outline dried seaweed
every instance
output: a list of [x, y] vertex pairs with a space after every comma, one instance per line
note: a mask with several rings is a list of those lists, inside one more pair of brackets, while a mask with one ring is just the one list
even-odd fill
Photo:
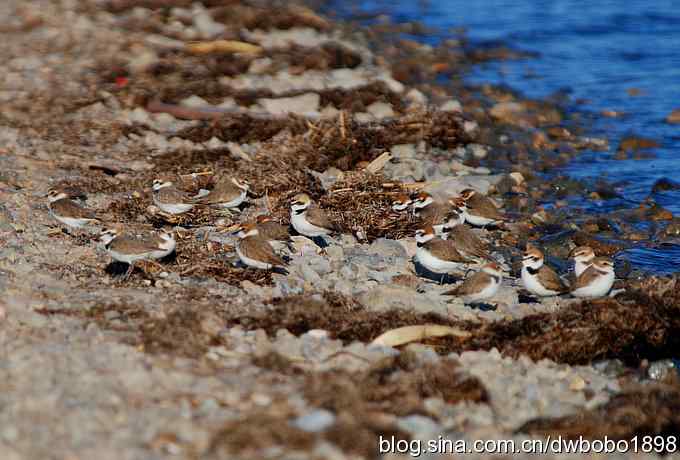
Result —
[[680, 431], [680, 387], [677, 383], [673, 384], [658, 383], [638, 386], [627, 389], [611, 398], [607, 403], [597, 408], [584, 410], [576, 414], [558, 418], [542, 418], [530, 421], [519, 428], [517, 432], [543, 437], [550, 436], [555, 439], [560, 436], [566, 439], [575, 439], [581, 436], [587, 439], [598, 439], [629, 440], [637, 435], [641, 443], [644, 436], [662, 436], [677, 435]]
[[408, 212], [397, 213], [391, 209], [392, 201], [396, 195], [405, 191], [398, 184], [394, 187], [386, 188], [384, 178], [378, 174], [370, 174], [362, 172], [348, 172], [332, 187], [330, 191], [319, 200], [320, 205], [325, 209], [331, 218], [335, 222], [342, 228], [344, 233], [349, 233], [361, 236], [364, 240], [371, 241], [377, 238], [388, 238], [397, 239], [414, 234], [418, 226], [417, 220]]

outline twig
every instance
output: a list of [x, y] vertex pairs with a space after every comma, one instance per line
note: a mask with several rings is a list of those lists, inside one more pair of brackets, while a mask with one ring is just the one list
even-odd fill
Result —
[[344, 110], [342, 110], [339, 115], [340, 131], [341, 137], [343, 140], [346, 139], [345, 117], [345, 113]]

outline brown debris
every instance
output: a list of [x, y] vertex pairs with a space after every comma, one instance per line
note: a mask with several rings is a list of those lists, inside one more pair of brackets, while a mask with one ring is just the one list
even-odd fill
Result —
[[412, 235], [418, 227], [418, 221], [407, 212], [399, 213], [391, 210], [392, 200], [396, 194], [404, 192], [400, 187], [389, 189], [383, 188], [384, 178], [380, 175], [374, 175], [361, 172], [347, 172], [319, 202], [335, 222], [339, 224], [344, 232], [361, 235], [366, 241], [371, 241], [377, 238], [389, 238], [396, 239]]
[[246, 458], [259, 458], [258, 452], [273, 446], [283, 446], [295, 450], [307, 450], [313, 447], [315, 440], [315, 435], [304, 431], [291, 425], [289, 420], [296, 415], [287, 403], [275, 403], [266, 408], [256, 412], [252, 412], [242, 418], [228, 422], [212, 437], [208, 452], [202, 457], [221, 459], [230, 457], [237, 454]]
[[218, 318], [208, 313], [186, 308], [179, 308], [161, 319], [153, 319], [143, 322], [140, 326], [140, 343], [145, 351], [149, 353], [171, 353], [177, 355], [195, 358], [203, 356], [210, 346], [220, 344], [218, 333], [220, 328], [212, 327], [211, 322], [219, 322]]
[[535, 360], [550, 359], [558, 363], [586, 364], [598, 359], [617, 358], [633, 363], [639, 362], [642, 358], [663, 358], [678, 345], [680, 322], [678, 311], [680, 307], [680, 280], [676, 278], [651, 278], [634, 286], [629, 286], [627, 292], [616, 299], [605, 298], [575, 303], [553, 313], [544, 313], [516, 320], [487, 323], [481, 327], [478, 323], [447, 319], [434, 314], [420, 314], [404, 310], [392, 310], [388, 312], [376, 312], [368, 310], [350, 299], [338, 297], [330, 298], [327, 292], [324, 302], [304, 296], [292, 297], [277, 301], [266, 316], [231, 318], [228, 323], [241, 325], [247, 329], [262, 329], [273, 335], [278, 328], [285, 328], [297, 336], [313, 329], [326, 329], [335, 338], [348, 342], [356, 340], [369, 342], [386, 331], [404, 326], [424, 324], [448, 325], [472, 333], [471, 337], [463, 340], [451, 337], [430, 339], [425, 342], [443, 354], [468, 350], [497, 348], [505, 355], [515, 357], [525, 355]]
[[604, 405], [572, 415], [556, 419], [544, 418], [530, 421], [516, 431], [540, 437], [550, 436], [556, 439], [559, 435], [566, 439], [576, 439], [580, 436], [589, 439], [602, 439], [606, 437], [616, 440], [628, 440], [636, 436], [641, 440], [645, 436], [663, 436], [680, 432], [680, 387], [677, 383], [673, 384], [660, 383], [637, 386], [614, 396]]
[[451, 404], [466, 401], [481, 403], [489, 401], [487, 393], [480, 381], [461, 372], [456, 361], [445, 358], [435, 364], [415, 365], [415, 357], [406, 351], [397, 356], [384, 358], [365, 371], [354, 373], [339, 370], [308, 374], [304, 387], [305, 398], [314, 406], [329, 410], [337, 414], [338, 422], [326, 435], [347, 452], [359, 454], [366, 458], [374, 458], [377, 453], [377, 436], [394, 436], [398, 439], [409, 439], [395, 428], [393, 416], [420, 414], [428, 415], [423, 403], [425, 399], [435, 397]]

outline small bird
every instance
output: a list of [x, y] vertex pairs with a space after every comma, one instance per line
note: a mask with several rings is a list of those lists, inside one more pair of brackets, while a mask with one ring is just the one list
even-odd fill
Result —
[[472, 257], [480, 259], [487, 259], [490, 257], [487, 244], [482, 241], [470, 228], [464, 225], [464, 211], [457, 207], [452, 207], [447, 217], [447, 221], [443, 228], [443, 238], [454, 242], [458, 251], [466, 257]]
[[249, 267], [265, 270], [271, 270], [279, 268], [285, 272], [286, 262], [275, 253], [272, 247], [266, 239], [261, 236], [255, 223], [238, 224], [232, 233], [237, 235], [240, 239], [236, 247], [236, 251], [241, 262]]
[[464, 303], [473, 303], [488, 299], [494, 296], [498, 291], [502, 283], [502, 271], [499, 265], [493, 261], [482, 266], [481, 270], [468, 278], [453, 289], [443, 293], [443, 295], [456, 296], [462, 297]]
[[462, 264], [471, 263], [471, 261], [460, 254], [453, 241], [437, 238], [431, 225], [416, 231], [416, 240], [417, 244], [416, 255], [416, 260], [423, 266], [430, 271], [439, 274], [446, 274], [460, 269]]
[[592, 264], [578, 277], [572, 289], [571, 294], [576, 297], [587, 298], [594, 298], [606, 295], [611, 289], [613, 285], [615, 277], [614, 270], [614, 265], [611, 259], [604, 257], [597, 257], [592, 260]]
[[392, 207], [391, 205], [392, 210], [397, 212], [401, 212], [405, 211], [411, 206], [412, 202], [411, 198], [406, 194], [399, 194], [394, 197], [392, 201]]
[[490, 225], [497, 225], [505, 219], [491, 199], [479, 193], [472, 189], [464, 189], [459, 196], [465, 200], [466, 210], [465, 220], [472, 225], [484, 227]]
[[574, 272], [576, 277], [578, 277], [591, 265], [594, 258], [595, 258], [595, 254], [592, 248], [588, 246], [580, 246], [572, 250], [569, 255], [574, 261]]
[[154, 259], [161, 259], [167, 256], [173, 252], [176, 248], [176, 241], [172, 232], [166, 230], [162, 230], [159, 234], [155, 235], [154, 242], [160, 248], [154, 255]]
[[315, 205], [307, 194], [302, 193], [295, 196], [291, 201], [291, 223], [293, 227], [299, 234], [312, 238], [320, 237], [328, 235], [338, 230], [336, 224], [331, 221], [323, 210]]
[[[158, 259], [168, 254], [167, 249], [169, 246], [168, 242], [165, 238], [155, 235], [142, 238], [137, 238], [123, 233], [115, 228], [103, 229], [100, 234], [100, 240], [108, 254], [116, 261], [126, 263], [129, 267], [125, 274], [123, 279], [127, 279], [134, 270], [134, 265], [137, 261]], [[159, 243], [159, 239], [163, 239], [166, 243]]]
[[291, 249], [292, 242], [288, 227], [277, 222], [270, 216], [262, 214], [264, 215], [258, 215], [256, 219], [256, 226], [261, 237], [272, 243], [279, 242], [284, 243]]
[[171, 214], [181, 214], [189, 211], [195, 206], [192, 202], [192, 198], [182, 191], [176, 188], [172, 181], [163, 181], [158, 178], [153, 181], [152, 191], [153, 203], [162, 211]]
[[432, 226], [436, 235], [442, 235], [443, 231], [450, 208], [447, 204], [435, 201], [431, 194], [424, 192], [420, 192], [413, 198], [414, 215], [418, 217], [421, 221], [423, 226]]
[[568, 290], [563, 281], [552, 268], [544, 264], [544, 255], [538, 248], [528, 245], [522, 261], [521, 279], [525, 288], [531, 293], [541, 297], [545, 297], [558, 295], [567, 292]]
[[246, 200], [250, 185], [248, 181], [239, 179], [232, 177], [223, 177], [218, 181], [213, 190], [206, 195], [196, 199], [194, 203], [205, 205], [215, 205], [225, 209], [237, 208]]
[[57, 189], [52, 189], [47, 193], [48, 203], [48, 208], [50, 213], [55, 219], [69, 227], [80, 228], [86, 225], [92, 224], [101, 221], [94, 212], [81, 206], [71, 199], [67, 192]]

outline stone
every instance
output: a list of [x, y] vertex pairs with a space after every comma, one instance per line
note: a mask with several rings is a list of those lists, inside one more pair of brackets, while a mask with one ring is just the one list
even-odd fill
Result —
[[440, 106], [440, 110], [444, 111], [455, 112], [462, 112], [462, 106], [460, 102], [457, 100], [453, 99], [444, 103]]
[[392, 117], [394, 117], [395, 114], [391, 105], [391, 104], [381, 101], [377, 101], [366, 107], [367, 112], [374, 116], [377, 119], [382, 119]]
[[415, 88], [413, 88], [407, 92], [405, 96], [406, 99], [415, 104], [422, 105], [427, 105], [429, 99], [422, 92]]
[[413, 310], [420, 313], [437, 313], [446, 316], [448, 312], [445, 299], [435, 292], [429, 291], [425, 293], [420, 293], [408, 287], [394, 285], [382, 284], [359, 294], [358, 301], [363, 305], [372, 310], [379, 311], [385, 311], [398, 308]]
[[403, 245], [398, 241], [390, 239], [384, 238], [378, 238], [371, 243], [369, 250], [373, 252], [377, 253], [385, 257], [389, 257], [389, 256], [401, 258], [406, 258], [408, 257]]
[[208, 12], [204, 10], [197, 10], [193, 17], [193, 25], [194, 27], [203, 39], [212, 39], [224, 33], [227, 27], [222, 23], [216, 22]]
[[324, 409], [318, 409], [299, 417], [293, 421], [293, 426], [294, 426], [304, 431], [312, 433], [318, 433], [323, 431], [332, 426], [335, 422], [335, 415], [329, 411]]
[[188, 107], [209, 107], [212, 105], [204, 99], [195, 95], [186, 98], [180, 101], [180, 105]]
[[666, 118], [666, 122], [670, 124], [680, 124], [680, 109], [674, 109]]
[[467, 149], [472, 155], [474, 158], [479, 159], [483, 159], [487, 157], [488, 153], [488, 148], [485, 146], [478, 144], [468, 144]]
[[316, 93], [307, 93], [296, 96], [279, 98], [261, 98], [256, 101], [268, 112], [274, 115], [284, 115], [288, 113], [303, 115], [313, 114], [318, 112], [320, 101], [320, 96]]

